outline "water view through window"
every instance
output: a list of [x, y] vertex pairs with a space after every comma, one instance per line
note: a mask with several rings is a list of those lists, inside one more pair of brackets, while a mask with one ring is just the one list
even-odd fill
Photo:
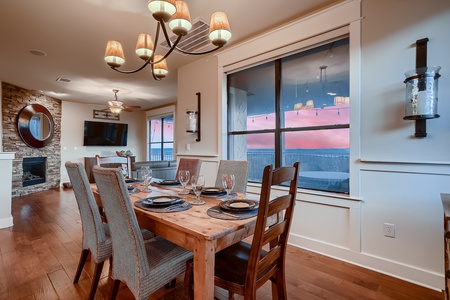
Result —
[[342, 39], [280, 59], [228, 75], [228, 109], [229, 159], [245, 159], [250, 161], [249, 181], [260, 182], [264, 165], [271, 164], [275, 166], [291, 165], [296, 161], [300, 161], [299, 187], [311, 189], [344, 193], [349, 193], [349, 129], [350, 125], [349, 70], [349, 50], [348, 39]]
[[172, 115], [161, 118], [157, 118], [149, 120], [149, 156], [148, 160], [153, 161], [158, 161], [165, 160], [169, 161], [174, 160], [173, 148], [174, 142], [174, 132], [173, 115]]

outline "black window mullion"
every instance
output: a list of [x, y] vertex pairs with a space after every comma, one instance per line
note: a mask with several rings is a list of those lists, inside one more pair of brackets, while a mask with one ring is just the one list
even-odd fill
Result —
[[163, 124], [164, 122], [164, 118], [159, 119], [161, 120], [161, 137], [160, 141], [161, 139], [160, 146], [160, 154], [161, 160], [164, 160], [164, 150], [163, 146], [164, 140], [164, 128]]
[[275, 61], [275, 120], [276, 118], [275, 127], [275, 136], [274, 134], [275, 142], [275, 147], [274, 151], [275, 155], [275, 167], [280, 167], [282, 162], [281, 155], [282, 149], [281, 145], [282, 143], [280, 127], [281, 129], [281, 104], [280, 106], [281, 100], [281, 60], [279, 59]]

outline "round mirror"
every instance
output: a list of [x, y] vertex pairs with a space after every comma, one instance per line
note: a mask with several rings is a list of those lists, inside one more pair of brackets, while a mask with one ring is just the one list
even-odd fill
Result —
[[20, 111], [17, 122], [18, 131], [20, 136], [25, 143], [31, 147], [37, 148], [41, 148], [47, 145], [51, 140], [53, 136], [53, 128], [54, 126], [53, 119], [50, 113], [44, 106], [37, 104], [32, 104], [25, 107]]

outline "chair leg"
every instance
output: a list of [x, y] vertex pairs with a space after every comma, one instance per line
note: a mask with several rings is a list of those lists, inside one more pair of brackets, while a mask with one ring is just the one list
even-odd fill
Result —
[[120, 285], [120, 280], [116, 280], [118, 279], [114, 280], [109, 299], [111, 300], [115, 300], [117, 296], [119, 287]]
[[96, 264], [91, 288], [88, 299], [91, 300], [93, 300], [95, 296], [96, 291], [98, 286], [98, 284], [102, 270], [104, 262], [99, 262], [101, 263]]
[[75, 276], [74, 280], [73, 281], [74, 284], [78, 283], [79, 278], [84, 267], [84, 265], [87, 259], [89, 252], [89, 250], [87, 249], [83, 249], [81, 253], [80, 259], [79, 262]]
[[176, 278], [172, 279], [169, 283], [165, 284], [165, 289], [170, 289], [175, 287], [176, 285]]
[[186, 261], [186, 268], [184, 280], [184, 284], [185, 298], [193, 300], [194, 299], [193, 290], [193, 261], [192, 259], [188, 259], [190, 260]]

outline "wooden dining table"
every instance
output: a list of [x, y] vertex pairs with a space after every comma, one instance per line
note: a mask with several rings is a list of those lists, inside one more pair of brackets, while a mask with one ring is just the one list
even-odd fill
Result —
[[[208, 209], [219, 204], [222, 199], [206, 197], [201, 197], [206, 203], [202, 205], [194, 205], [188, 210], [176, 212], [153, 212], [134, 206], [134, 208], [139, 225], [172, 242], [192, 252], [194, 257], [194, 298], [207, 300], [214, 299], [214, 275], [215, 253], [252, 235], [255, 229], [256, 217], [240, 220], [226, 220], [210, 217], [207, 213]], [[184, 200], [190, 202], [195, 199], [195, 195], [178, 195], [181, 188], [177, 187], [150, 185], [151, 192], [140, 192], [129, 195], [132, 202], [154, 196], [178, 196]], [[256, 200], [260, 199], [255, 195], [238, 194], [236, 197]], [[91, 184], [97, 202], [101, 207], [101, 201], [95, 184]], [[144, 186], [136, 185], [138, 189], [143, 190]]]

